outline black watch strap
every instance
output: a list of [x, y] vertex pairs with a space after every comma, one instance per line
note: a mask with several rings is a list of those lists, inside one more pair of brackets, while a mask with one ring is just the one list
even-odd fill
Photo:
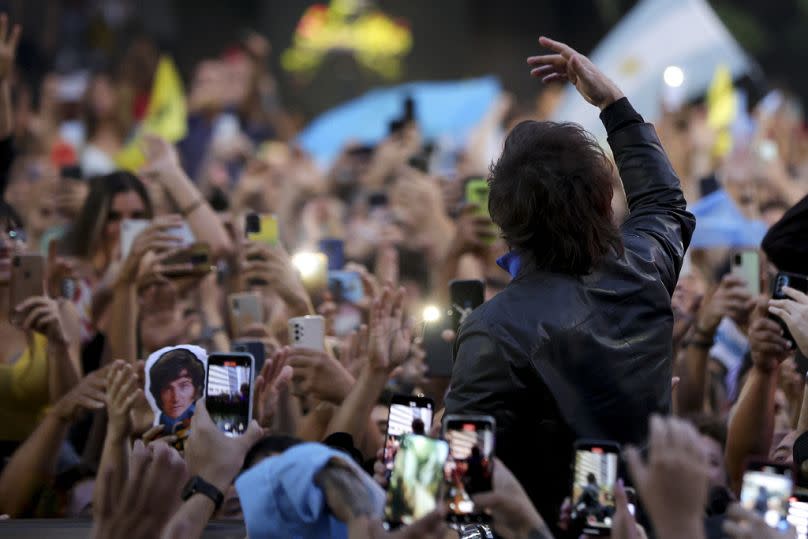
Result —
[[183, 501], [187, 501], [191, 497], [196, 494], [201, 494], [206, 496], [212, 500], [215, 506], [215, 511], [218, 511], [224, 500], [224, 495], [219, 489], [199, 476], [193, 476], [186, 484], [183, 489], [181, 497]]

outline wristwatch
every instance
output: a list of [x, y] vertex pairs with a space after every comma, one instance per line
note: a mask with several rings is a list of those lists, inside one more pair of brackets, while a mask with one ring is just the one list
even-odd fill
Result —
[[197, 475], [192, 477], [186, 484], [182, 490], [181, 499], [186, 501], [195, 494], [201, 494], [211, 499], [215, 506], [214, 512], [219, 510], [224, 500], [224, 495], [220, 490]]

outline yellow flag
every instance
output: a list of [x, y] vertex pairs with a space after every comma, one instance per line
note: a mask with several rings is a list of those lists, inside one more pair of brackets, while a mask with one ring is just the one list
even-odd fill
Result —
[[707, 124], [717, 132], [717, 136], [712, 155], [719, 157], [726, 155], [732, 148], [732, 138], [730, 128], [737, 115], [737, 97], [733, 85], [731, 72], [726, 65], [719, 65], [716, 70], [714, 76], [707, 93]]
[[185, 97], [181, 79], [172, 59], [164, 54], [160, 59], [155, 74], [150, 98], [144, 118], [136, 133], [122, 150], [115, 157], [116, 163], [120, 168], [134, 172], [145, 164], [145, 157], [141, 148], [142, 135], [146, 133], [155, 134], [171, 142], [175, 142], [183, 138], [187, 131], [187, 110]]

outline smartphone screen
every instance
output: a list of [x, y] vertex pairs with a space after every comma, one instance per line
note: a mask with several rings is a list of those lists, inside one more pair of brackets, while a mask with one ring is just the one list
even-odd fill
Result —
[[488, 216], [489, 214], [488, 206], [489, 190], [489, 186], [487, 180], [484, 178], [475, 178], [467, 180], [465, 187], [465, 196], [466, 202], [477, 206], [476, 214], [482, 216]]
[[443, 481], [443, 471], [449, 450], [447, 442], [420, 435], [410, 434], [402, 437], [396, 456], [387, 493], [387, 502], [385, 508], [385, 520], [389, 527], [396, 527], [402, 524], [408, 525], [431, 512], [437, 507]]
[[337, 270], [329, 270], [328, 275], [328, 288], [334, 302], [339, 303], [347, 302], [353, 304], [359, 303], [364, 297], [364, 287], [359, 272]]
[[581, 441], [576, 443], [572, 495], [572, 520], [581, 523], [584, 534], [599, 536], [609, 535], [615, 510], [613, 494], [615, 484], [617, 480], [619, 445], [613, 442]]
[[212, 420], [228, 437], [237, 437], [246, 431], [252, 418], [252, 398], [254, 371], [254, 360], [251, 355], [240, 353], [217, 353], [208, 356], [208, 366], [206, 396], [206, 406]]
[[457, 331], [461, 325], [474, 309], [481, 305], [485, 301], [484, 292], [484, 282], [477, 280], [452, 280], [449, 285], [450, 289], [451, 313], [455, 331]]
[[449, 444], [450, 451], [445, 468], [445, 479], [448, 486], [448, 516], [450, 521], [461, 523], [478, 522], [486, 522], [490, 519], [485, 513], [476, 510], [472, 498], [476, 494], [492, 490], [495, 425], [494, 417], [488, 416], [456, 416], [446, 416], [444, 423], [444, 438]]
[[414, 433], [421, 434], [428, 432], [432, 424], [434, 403], [431, 399], [423, 397], [416, 397], [408, 395], [394, 395], [390, 407], [383, 459], [388, 471], [392, 470], [394, 461], [403, 435]]
[[744, 474], [740, 498], [741, 505], [745, 508], [756, 512], [763, 517], [768, 526], [784, 531], [788, 525], [788, 501], [792, 493], [792, 479], [790, 467], [782, 464], [753, 462], [748, 465]]
[[798, 539], [808, 539], [808, 489], [804, 489], [798, 488], [789, 499], [787, 521], [796, 529]]

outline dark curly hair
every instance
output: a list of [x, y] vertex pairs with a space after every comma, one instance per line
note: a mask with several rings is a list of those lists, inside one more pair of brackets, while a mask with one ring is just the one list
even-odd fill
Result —
[[501, 157], [491, 168], [489, 210], [492, 220], [501, 228], [503, 237], [511, 249], [526, 257], [537, 270], [576, 275], [589, 274], [602, 258], [612, 251], [622, 255], [623, 245], [618, 227], [614, 224], [611, 203], [613, 192], [612, 180], [613, 166], [594, 138], [579, 125], [572, 123], [525, 121], [515, 126], [506, 139]]
[[181, 376], [182, 371], [186, 371], [196, 389], [197, 397], [202, 397], [204, 390], [205, 370], [202, 364], [192, 352], [183, 348], [179, 348], [168, 351], [161, 356], [150, 369], [150, 392], [160, 408], [160, 393], [164, 387]]

